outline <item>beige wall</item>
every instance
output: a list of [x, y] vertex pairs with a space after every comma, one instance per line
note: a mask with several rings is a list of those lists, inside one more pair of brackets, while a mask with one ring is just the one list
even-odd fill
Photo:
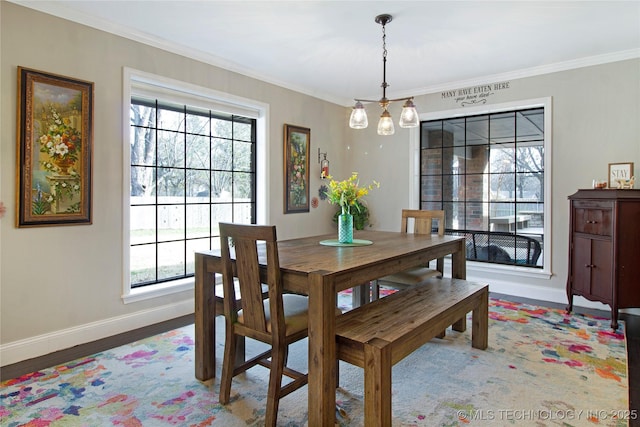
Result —
[[[409, 183], [411, 132], [399, 128], [393, 137], [379, 137], [372, 126], [362, 132], [347, 128], [348, 109], [212, 66], [2, 1], [0, 5], [0, 196], [10, 212], [0, 223], [0, 364], [6, 364], [187, 313], [193, 309], [192, 291], [129, 304], [122, 303], [122, 135], [122, 68], [126, 66], [269, 104], [268, 141], [269, 152], [268, 181], [270, 194], [268, 221], [278, 226], [279, 237], [284, 238], [332, 231], [331, 207], [324, 203], [307, 214], [282, 215], [282, 125], [288, 123], [311, 128], [311, 196], [317, 195], [319, 167], [312, 155], [319, 146], [330, 155], [332, 173], [340, 179], [357, 170], [365, 182], [375, 178], [383, 184], [368, 197], [376, 229], [395, 230], [398, 226], [400, 208], [410, 206]], [[514, 294], [557, 300], [563, 297], [566, 278], [567, 229], [567, 195], [590, 185], [592, 178], [605, 177], [608, 162], [633, 161], [640, 169], [640, 131], [639, 127], [640, 63], [637, 59], [511, 81], [511, 88], [490, 97], [489, 105], [547, 96], [553, 97], [553, 191], [548, 199], [552, 204], [552, 278], [493, 278], [512, 288]], [[18, 65], [95, 82], [94, 131], [93, 222], [90, 226], [15, 228], [16, 124], [16, 69]], [[456, 104], [437, 93], [418, 97], [415, 102], [422, 114], [456, 108]], [[369, 119], [374, 125], [376, 113], [372, 108]]]

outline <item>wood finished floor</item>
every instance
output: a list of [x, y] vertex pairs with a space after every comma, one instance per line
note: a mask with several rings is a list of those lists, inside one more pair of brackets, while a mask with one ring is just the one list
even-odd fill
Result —
[[[193, 323], [194, 315], [188, 315], [107, 338], [84, 344], [14, 364], [0, 367], [0, 379], [5, 380], [18, 377], [29, 373], [50, 367], [136, 341], [140, 339]], [[620, 318], [625, 321], [627, 338], [629, 397], [630, 409], [640, 418], [640, 316], [621, 314]], [[491, 294], [491, 296], [504, 299], [554, 308], [565, 308], [564, 305], [498, 294]], [[608, 312], [586, 309], [578, 307], [576, 311], [580, 313], [587, 313], [606, 317], [610, 316]], [[640, 419], [629, 421], [629, 427], [640, 427]], [[623, 409], [621, 408], [601, 408], [605, 409]]]

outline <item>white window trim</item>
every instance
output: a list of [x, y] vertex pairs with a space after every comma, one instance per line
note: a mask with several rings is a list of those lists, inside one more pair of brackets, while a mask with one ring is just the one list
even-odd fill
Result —
[[[543, 253], [543, 269], [507, 266], [470, 261], [467, 262], [467, 269], [469, 273], [480, 273], [485, 274], [489, 271], [502, 274], [511, 275], [515, 277], [532, 277], [550, 279], [552, 275], [551, 254], [552, 195], [551, 191], [552, 151], [552, 97], [539, 98], [498, 104], [456, 108], [457, 109], [420, 114], [420, 121], [445, 119], [470, 115], [496, 113], [521, 109], [544, 107], [544, 124], [545, 128], [544, 137], [544, 171], [545, 175], [544, 188], [545, 192], [544, 211], [544, 228], [545, 247]], [[420, 192], [420, 127], [411, 129], [410, 138], [411, 154], [409, 168], [410, 209], [419, 209]]]
[[173, 95], [172, 99], [179, 98], [187, 104], [209, 108], [234, 114], [242, 114], [256, 119], [256, 171], [256, 211], [258, 223], [269, 223], [267, 201], [269, 197], [267, 167], [270, 161], [268, 142], [269, 104], [241, 97], [138, 70], [123, 66], [123, 106], [122, 110], [123, 168], [122, 240], [123, 248], [122, 300], [126, 304], [187, 291], [194, 291], [194, 278], [181, 279], [132, 289], [130, 282], [130, 219], [129, 215], [130, 199], [129, 188], [130, 178], [130, 113], [132, 93], [155, 93], [161, 98]]

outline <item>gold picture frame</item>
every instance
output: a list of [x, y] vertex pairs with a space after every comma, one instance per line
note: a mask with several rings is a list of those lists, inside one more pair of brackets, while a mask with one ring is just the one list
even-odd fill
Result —
[[624, 163], [610, 163], [608, 166], [608, 187], [614, 189], [619, 188], [619, 184], [618, 180], [629, 181], [634, 175], [634, 169], [633, 171], [634, 164], [630, 162]]
[[295, 213], [309, 212], [309, 166], [310, 144], [310, 129], [292, 125], [284, 124], [284, 189], [285, 193], [284, 204], [284, 214]]
[[23, 227], [86, 224], [91, 224], [92, 146], [92, 124], [94, 83], [26, 68], [18, 66], [17, 133], [17, 180], [16, 226]]

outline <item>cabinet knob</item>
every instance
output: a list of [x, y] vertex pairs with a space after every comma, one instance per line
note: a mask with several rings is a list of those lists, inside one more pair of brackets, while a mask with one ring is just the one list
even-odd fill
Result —
[[585, 264], [585, 267], [588, 268], [595, 268], [595, 265], [591, 264]]

